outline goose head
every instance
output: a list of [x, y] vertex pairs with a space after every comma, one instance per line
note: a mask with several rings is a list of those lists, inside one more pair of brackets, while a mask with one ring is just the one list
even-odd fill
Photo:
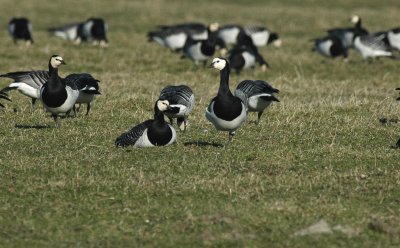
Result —
[[208, 27], [208, 29], [210, 32], [214, 32], [218, 31], [219, 27], [219, 23], [215, 22], [214, 23], [210, 23]]
[[61, 56], [57, 55], [53, 55], [50, 59], [49, 63], [52, 68], [57, 68], [61, 65], [66, 65], [66, 64]]
[[168, 100], [158, 100], [156, 103], [156, 107], [159, 111], [163, 112], [169, 110], [170, 108], [171, 110], [170, 105]]
[[209, 66], [209, 68], [214, 68], [220, 70], [220, 71], [224, 69], [228, 65], [228, 61], [226, 59], [218, 57], [217, 57], [215, 58], [214, 58], [212, 62]]
[[352, 15], [350, 19], [350, 22], [353, 24], [358, 24], [361, 20], [360, 16], [356, 15]]

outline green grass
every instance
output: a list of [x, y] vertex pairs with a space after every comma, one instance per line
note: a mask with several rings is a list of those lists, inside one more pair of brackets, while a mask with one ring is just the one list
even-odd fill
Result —
[[[112, 1], [38, 1], [2, 1], [1, 23], [6, 24], [13, 15], [25, 15], [33, 21], [35, 45], [30, 48], [14, 46], [4, 30], [0, 35], [1, 72], [46, 68], [51, 54], [61, 54], [68, 65], [59, 70], [62, 77], [72, 72], [89, 72], [101, 81], [102, 95], [98, 97], [89, 116], [62, 120], [62, 128], [26, 129], [16, 128], [16, 125], [53, 125], [53, 120], [40, 109], [32, 114], [29, 99], [16, 92], [9, 94], [13, 101], [0, 114], [0, 246], [9, 247], [121, 246], [144, 247], [210, 246], [233, 247], [400, 247], [400, 190], [399, 150], [389, 148], [399, 137], [399, 124], [381, 125], [378, 121], [379, 117], [399, 118], [400, 108], [394, 88], [399, 86], [399, 61], [383, 59], [375, 63], [365, 63], [355, 51], [351, 52], [349, 62], [327, 60], [312, 52], [310, 39], [324, 35], [323, 30], [333, 27], [349, 25], [347, 19], [354, 13], [361, 15], [367, 28], [376, 31], [398, 26], [398, 1], [323, 1], [251, 1]], [[157, 25], [186, 21], [254, 24], [265, 25], [281, 34], [284, 43], [281, 49], [270, 47], [260, 49], [273, 68], [264, 74], [258, 69], [231, 76], [231, 90], [245, 78], [264, 79], [280, 90], [280, 103], [275, 104], [265, 113], [259, 126], [249, 124], [239, 129], [230, 147], [226, 149], [209, 146], [196, 146], [195, 142], [225, 143], [228, 134], [215, 131], [203, 116], [205, 108], [218, 89], [219, 75], [217, 71], [198, 67], [161, 47], [146, 40], [146, 32]], [[168, 147], [147, 149], [116, 149], [112, 143], [120, 133], [151, 117], [154, 102], [163, 86], [180, 83], [188, 84], [195, 91], [196, 103], [187, 133], [178, 133], [178, 143]], [[85, 19], [91, 16], [103, 16], [109, 23], [110, 46], [103, 50], [89, 45], [77, 46], [47, 35], [46, 27]], [[293, 236], [297, 232], [321, 220], [326, 220], [331, 226], [340, 225], [353, 228], [357, 232], [352, 235], [336, 231], [330, 234]], [[9, 80], [1, 79], [0, 87], [6, 86]]]

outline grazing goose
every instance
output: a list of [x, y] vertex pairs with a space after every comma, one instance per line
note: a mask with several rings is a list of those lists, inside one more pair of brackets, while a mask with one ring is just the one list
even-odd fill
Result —
[[40, 94], [39, 89], [48, 79], [49, 75], [48, 71], [40, 70], [35, 71], [26, 71], [12, 72], [5, 74], [0, 75], [0, 77], [9, 78], [15, 80], [10, 84], [1, 90], [1, 92], [7, 92], [11, 90], [17, 90], [21, 93], [31, 98], [32, 108], [32, 113], [35, 109], [35, 103], [37, 99], [39, 99]]
[[177, 51], [181, 50], [184, 46], [188, 37], [194, 40], [203, 39], [207, 39], [207, 28], [204, 24], [198, 23], [181, 23], [183, 24], [169, 25], [159, 26], [160, 30], [152, 31], [147, 34], [149, 41], [153, 41], [162, 45], [168, 48], [173, 51]]
[[266, 108], [274, 101], [279, 102], [279, 101], [274, 95], [275, 93], [279, 93], [279, 90], [274, 88], [266, 82], [261, 80], [243, 80], [237, 87], [235, 93], [236, 96], [242, 99], [243, 102], [247, 103], [248, 111], [251, 112], [258, 112], [258, 118], [256, 124], [258, 124], [261, 116]]
[[255, 68], [256, 62], [260, 64], [262, 71], [265, 71], [269, 65], [263, 57], [259, 52], [257, 47], [254, 44], [252, 40], [248, 35], [244, 33], [245, 32], [241, 30], [237, 38], [238, 44], [233, 47], [229, 52], [229, 61], [231, 69], [235, 69], [237, 74], [241, 74], [240, 73], [242, 69]]
[[227, 25], [223, 26], [218, 30], [217, 35], [226, 45], [232, 45], [237, 43], [237, 38], [240, 32], [244, 30], [243, 29], [240, 25], [231, 24], [233, 25]]
[[[6, 93], [2, 92], [0, 92], [0, 99], [4, 99], [10, 101], [11, 101], [8, 97], [8, 95]], [[0, 103], [0, 107], [3, 107], [4, 109], [4, 105]]]
[[174, 128], [164, 120], [164, 112], [169, 110], [170, 106], [168, 100], [157, 100], [154, 109], [154, 118], [146, 121], [134, 127], [130, 130], [122, 134], [116, 139], [115, 144], [118, 147], [122, 147], [124, 148], [129, 146], [138, 147], [142, 147], [165, 146], [170, 145], [176, 141], [176, 132]]
[[[99, 88], [99, 83], [100, 81], [96, 79], [91, 75], [87, 73], [76, 73], [68, 75], [65, 79], [68, 81], [76, 85], [79, 91], [79, 95], [77, 101], [76, 99], [76, 104], [80, 104], [77, 110], [79, 111], [81, 103], [82, 104], [86, 104], [87, 108], [86, 115], [88, 115], [91, 108], [91, 103], [94, 99], [95, 95], [100, 95]], [[74, 104], [73, 110], [76, 116], [76, 109]]]
[[354, 38], [354, 47], [355, 47], [357, 51], [359, 51], [364, 59], [379, 57], [384, 56], [389, 57], [393, 57], [393, 55], [390, 49], [390, 48], [385, 41], [384, 42], [385, 36], [383, 35], [379, 36], [369, 35], [355, 35]]
[[54, 36], [59, 37], [66, 40], [75, 42], [77, 44], [84, 42], [91, 42], [96, 45], [104, 46], [108, 45], [107, 33], [108, 29], [107, 24], [102, 18], [94, 18], [92, 17], [84, 22], [74, 23], [68, 24], [53, 28], [48, 29]]
[[15, 44], [16, 42], [17, 44], [17, 40], [24, 40], [28, 46], [34, 43], [32, 36], [32, 25], [30, 21], [26, 18], [24, 17], [20, 17], [22, 18], [12, 18], [9, 23], [8, 26], [8, 30]]
[[219, 23], [211, 23], [207, 29], [208, 35], [207, 39], [199, 40], [194, 40], [189, 37], [186, 41], [185, 45], [183, 48], [183, 52], [185, 56], [193, 61], [196, 65], [201, 62], [206, 63], [208, 58], [209, 58], [214, 54], [216, 47], [217, 43], [217, 39], [216, 32], [219, 27]]
[[168, 86], [163, 89], [162, 90], [159, 97], [159, 100], [166, 100], [170, 103], [170, 108], [163, 113], [169, 118], [171, 125], [173, 124], [173, 118], [177, 118], [177, 124], [181, 131], [186, 131], [187, 127], [187, 119], [194, 106], [195, 102], [194, 94], [190, 87], [183, 85], [177, 86]]
[[40, 98], [44, 106], [51, 114], [56, 123], [56, 127], [60, 127], [58, 120], [59, 114], [65, 114], [71, 110], [78, 99], [79, 93], [78, 89], [75, 83], [69, 80], [59, 77], [58, 73], [58, 69], [62, 64], [66, 64], [61, 56], [57, 55], [53, 55], [49, 61], [49, 79], [41, 86], [40, 91]]
[[350, 20], [355, 26], [354, 27], [342, 28], [337, 28], [331, 29], [327, 31], [330, 36], [334, 36], [338, 38], [342, 41], [343, 46], [346, 48], [351, 48], [353, 47], [354, 37], [356, 34], [361, 35], [367, 35], [368, 31], [364, 28], [362, 26], [362, 21], [360, 17], [356, 15], [353, 15]]
[[276, 47], [280, 47], [282, 43], [281, 39], [280, 39], [278, 34], [270, 31], [266, 28], [265, 27], [253, 26], [248, 26], [243, 28], [246, 34], [250, 36], [255, 46], [259, 47], [269, 45], [267, 44], [272, 44]]
[[229, 133], [227, 145], [231, 142], [236, 130], [246, 121], [247, 116], [247, 112], [246, 107], [242, 100], [232, 94], [229, 88], [229, 78], [230, 68], [229, 63], [226, 59], [222, 58], [214, 58], [212, 62], [209, 67], [214, 68], [220, 71], [220, 84], [217, 96], [212, 99], [210, 103], [205, 112], [206, 118], [214, 125], [217, 130], [224, 131], [228, 131]]
[[312, 50], [316, 51], [322, 55], [326, 57], [335, 58], [341, 56], [346, 59], [348, 56], [348, 48], [344, 47], [340, 39], [335, 36], [327, 36], [322, 38], [318, 38], [314, 40], [314, 49]]

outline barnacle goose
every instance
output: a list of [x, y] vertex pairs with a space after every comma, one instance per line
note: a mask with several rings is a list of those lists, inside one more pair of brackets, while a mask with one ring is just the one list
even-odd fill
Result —
[[[86, 115], [88, 115], [91, 108], [91, 103], [94, 99], [96, 95], [100, 95], [99, 88], [99, 83], [100, 81], [96, 79], [91, 75], [87, 73], [74, 73], [69, 75], [64, 79], [76, 85], [79, 92], [78, 99], [76, 100], [76, 104], [79, 104], [78, 110], [78, 112], [81, 104], [86, 104], [87, 108]], [[76, 116], [76, 109], [74, 104], [73, 110]]]
[[326, 37], [314, 39], [314, 49], [312, 50], [316, 51], [322, 55], [326, 57], [328, 57], [335, 58], [341, 56], [346, 59], [348, 56], [348, 49], [344, 46], [339, 38], [335, 36], [326, 36]]
[[147, 36], [149, 41], [153, 41], [162, 45], [173, 51], [177, 51], [181, 50], [184, 46], [188, 37], [194, 40], [203, 39], [207, 39], [207, 28], [204, 24], [198, 23], [181, 23], [183, 24], [167, 25], [159, 26], [160, 30], [148, 32]]
[[362, 22], [361, 18], [357, 15], [353, 15], [350, 20], [355, 26], [354, 27], [342, 28], [335, 28], [327, 30], [327, 31], [330, 36], [334, 36], [340, 39], [342, 43], [345, 48], [351, 48], [353, 47], [354, 37], [356, 34], [360, 35], [364, 35], [368, 34], [368, 31], [364, 28], [362, 26]]
[[0, 77], [9, 78], [15, 80], [10, 84], [1, 90], [1, 92], [7, 92], [11, 90], [17, 90], [21, 93], [31, 98], [31, 107], [33, 112], [35, 108], [35, 103], [38, 98], [40, 94], [39, 89], [48, 79], [49, 75], [48, 71], [40, 70], [35, 71], [26, 71], [12, 72], [0, 75]]
[[258, 118], [256, 123], [258, 124], [261, 116], [266, 108], [274, 101], [279, 102], [279, 101], [274, 95], [275, 93], [279, 93], [279, 90], [274, 88], [266, 82], [261, 80], [244, 80], [238, 85], [235, 91], [235, 95], [240, 98], [246, 103], [249, 112], [258, 112]]
[[355, 47], [357, 51], [359, 51], [364, 59], [379, 57], [384, 56], [389, 57], [393, 57], [393, 55], [391, 51], [389, 46], [384, 42], [385, 36], [383, 35], [378, 36], [372, 35], [360, 35], [356, 34], [354, 37], [354, 47]]
[[217, 130], [224, 131], [228, 131], [229, 133], [227, 145], [231, 142], [236, 130], [246, 121], [247, 115], [247, 110], [245, 105], [240, 98], [232, 94], [229, 88], [229, 78], [230, 68], [228, 60], [221, 58], [214, 58], [212, 62], [209, 67], [217, 69], [220, 71], [220, 84], [217, 96], [212, 99], [210, 103], [205, 112], [206, 118], [214, 125]]
[[[0, 99], [4, 99], [10, 101], [12, 100], [10, 99], [9, 99], [7, 94], [4, 92], [0, 92]], [[3, 107], [4, 109], [4, 105], [0, 103], [0, 107]]]
[[260, 47], [260, 46], [264, 46], [268, 44], [273, 44], [274, 46], [279, 47], [283, 44], [278, 34], [274, 32], [269, 31], [267, 28], [258, 26], [248, 26], [243, 28], [246, 34], [250, 36], [255, 46]]
[[168, 86], [163, 89], [162, 90], [159, 97], [159, 100], [168, 100], [170, 107], [168, 110], [164, 111], [164, 113], [169, 119], [171, 124], [173, 124], [173, 118], [177, 118], [177, 122], [178, 126], [181, 131], [186, 131], [188, 120], [187, 122], [188, 117], [194, 106], [195, 102], [195, 98], [193, 92], [189, 86], [183, 85], [179, 85], [177, 86]]
[[262, 71], [264, 71], [271, 66], [267, 62], [259, 52], [257, 47], [254, 44], [252, 40], [248, 35], [244, 33], [245, 32], [241, 30], [237, 38], [238, 44], [233, 47], [229, 52], [229, 61], [231, 69], [235, 69], [237, 74], [241, 74], [240, 73], [242, 69], [255, 68], [256, 62], [260, 64]]
[[[41, 70], [36, 70], [34, 71], [26, 71], [12, 72], [0, 75], [0, 77], [9, 78], [15, 80], [10, 84], [1, 90], [0, 92], [7, 92], [13, 90], [17, 90], [21, 93], [31, 98], [32, 106], [32, 113], [35, 109], [36, 100], [40, 98], [40, 87], [48, 80], [50, 76], [49, 71]], [[98, 80], [93, 78], [90, 74], [84, 73], [75, 73], [67, 76], [66, 79], [68, 81], [73, 81], [77, 86], [79, 91], [79, 95], [78, 99], [76, 103], [87, 103], [87, 115], [90, 109], [90, 104], [93, 100], [95, 95], [100, 94], [99, 89]]]
[[244, 30], [243, 29], [240, 25], [232, 24], [228, 24], [230, 25], [225, 25], [219, 28], [217, 35], [221, 40], [223, 40], [226, 45], [232, 45], [237, 43], [237, 38], [240, 32]]
[[169, 110], [170, 106], [168, 100], [157, 100], [154, 109], [154, 118], [146, 121], [134, 127], [127, 132], [121, 134], [115, 141], [116, 147], [122, 147], [124, 148], [129, 146], [138, 147], [143, 147], [164, 146], [172, 144], [176, 141], [176, 132], [174, 128], [164, 120], [164, 112]]
[[22, 18], [12, 18], [9, 23], [8, 26], [8, 30], [15, 44], [16, 42], [17, 44], [17, 40], [24, 40], [28, 46], [34, 43], [32, 36], [32, 25], [30, 21], [26, 18], [24, 17], [20, 17]]
[[68, 24], [53, 28], [49, 28], [48, 31], [52, 33], [54, 36], [59, 37], [66, 40], [75, 42], [77, 44], [84, 42], [93, 42], [93, 44], [103, 46], [107, 46], [108, 44], [107, 34], [108, 28], [107, 23], [101, 18], [97, 18], [93, 17], [88, 19], [84, 22], [74, 23]]
[[188, 38], [183, 48], [183, 52], [186, 57], [192, 60], [195, 64], [199, 64], [200, 61], [206, 63], [207, 59], [211, 57], [214, 53], [216, 48], [217, 43], [217, 39], [216, 32], [219, 27], [219, 23], [213, 23], [208, 26], [207, 31], [208, 35], [207, 39], [195, 40], [189, 37]]
[[52, 116], [56, 123], [56, 127], [59, 127], [58, 117], [61, 114], [69, 112], [73, 107], [79, 95], [79, 92], [75, 82], [59, 77], [58, 72], [58, 67], [65, 63], [62, 57], [58, 55], [53, 55], [49, 61], [49, 73], [50, 77], [40, 88], [40, 98], [46, 110], [51, 111]]

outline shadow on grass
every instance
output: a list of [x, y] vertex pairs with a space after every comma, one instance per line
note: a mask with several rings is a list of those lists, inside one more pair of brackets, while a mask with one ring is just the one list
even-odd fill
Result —
[[45, 125], [27, 125], [17, 124], [16, 123], [15, 128], [24, 129], [41, 129], [50, 128], [53, 126]]
[[219, 143], [214, 143], [213, 141], [213, 143], [202, 141], [188, 141], [190, 142], [186, 142], [185, 141], [184, 146], [193, 146], [204, 147], [208, 146], [219, 147], [224, 147], [224, 145]]

